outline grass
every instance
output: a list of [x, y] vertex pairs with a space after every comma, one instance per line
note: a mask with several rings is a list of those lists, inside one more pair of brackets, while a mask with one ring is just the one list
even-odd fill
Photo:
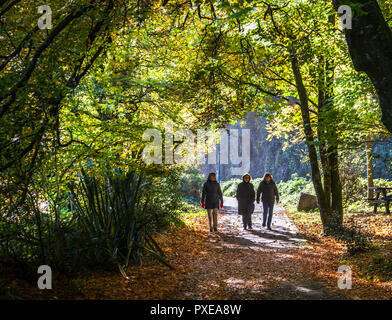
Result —
[[183, 208], [179, 214], [179, 215], [183, 222], [184, 221], [188, 221], [189, 218], [196, 217], [202, 217], [206, 215], [206, 210], [201, 207], [200, 205], [190, 202], [188, 202], [184, 201]]

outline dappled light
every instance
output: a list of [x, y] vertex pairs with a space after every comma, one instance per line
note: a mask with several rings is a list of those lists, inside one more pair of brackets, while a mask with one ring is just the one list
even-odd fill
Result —
[[[329, 1], [253, 0], [105, 0], [51, 1], [0, 0], [0, 299], [57, 300], [335, 300], [392, 299], [392, 102], [392, 2], [372, 0]], [[180, 318], [179, 309], [168, 309]], [[168, 310], [156, 308], [156, 316]]]

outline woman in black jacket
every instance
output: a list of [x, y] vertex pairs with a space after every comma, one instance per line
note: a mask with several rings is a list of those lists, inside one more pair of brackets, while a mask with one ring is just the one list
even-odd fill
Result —
[[236, 198], [238, 202], [238, 214], [242, 215], [244, 230], [248, 229], [252, 229], [252, 223], [251, 216], [254, 210], [255, 193], [253, 184], [251, 182], [250, 184], [251, 176], [247, 173], [242, 176], [243, 181], [238, 185], [236, 194]]
[[204, 184], [202, 192], [202, 197], [201, 202], [203, 208], [207, 209], [208, 216], [209, 220], [210, 232], [217, 231], [217, 219], [219, 207], [223, 209], [223, 197], [221, 189], [219, 184], [216, 180], [216, 173], [210, 173], [207, 180]]

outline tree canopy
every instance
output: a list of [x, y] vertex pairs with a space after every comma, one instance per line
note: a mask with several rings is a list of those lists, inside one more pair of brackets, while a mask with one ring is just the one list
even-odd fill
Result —
[[[142, 237], [136, 250], [128, 232], [135, 230], [142, 212], [150, 211], [151, 233], [178, 210], [178, 173], [186, 167], [180, 164], [164, 165], [143, 163], [142, 152], [148, 141], [143, 140], [144, 130], [153, 128], [163, 132], [167, 123], [173, 123], [175, 129], [186, 129], [194, 132], [202, 128], [215, 129], [224, 128], [245, 117], [250, 111], [268, 119], [269, 138], [284, 138], [287, 144], [304, 143], [307, 148], [307, 155], [325, 233], [334, 233], [343, 223], [341, 169], [347, 162], [342, 154], [348, 150], [363, 150], [367, 143], [389, 137], [391, 92], [390, 88], [391, 62], [390, 3], [377, 1], [271, 0], [183, 0], [139, 1], [117, 0], [46, 1], [52, 12], [52, 28], [41, 29], [37, 22], [42, 14], [33, 0], [1, 0], [0, 8], [0, 213], [12, 223], [17, 233], [24, 229], [16, 222], [18, 217], [26, 218], [32, 225], [30, 243], [37, 244], [46, 233], [41, 231], [42, 221], [54, 217], [57, 252], [66, 250], [64, 231], [73, 229], [67, 223], [79, 219], [84, 235], [105, 232], [105, 236], [112, 233], [111, 207], [132, 212], [133, 221], [119, 214], [115, 221], [127, 221], [130, 229], [118, 229], [121, 235], [120, 248], [122, 262], [139, 258], [141, 247], [159, 257], [159, 250], [142, 227], [134, 238]], [[352, 5], [355, 13], [352, 31], [342, 30], [336, 10], [340, 4]], [[86, 210], [94, 222], [93, 227], [86, 226]], [[166, 192], [174, 196], [168, 202], [162, 201]], [[375, 37], [364, 37], [366, 29], [374, 33]], [[39, 247], [41, 259], [49, 254]], [[95, 208], [95, 201], [100, 201], [102, 211]], [[49, 210], [42, 210], [42, 203], [49, 203]], [[106, 248], [114, 256], [115, 245]], [[127, 244], [133, 248], [126, 253]], [[124, 194], [122, 201], [115, 197]], [[78, 181], [79, 189], [72, 184]]]

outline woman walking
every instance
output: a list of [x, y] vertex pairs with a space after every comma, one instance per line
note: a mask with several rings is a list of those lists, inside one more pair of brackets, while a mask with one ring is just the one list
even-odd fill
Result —
[[252, 230], [252, 221], [251, 216], [254, 210], [255, 193], [253, 184], [250, 182], [251, 178], [250, 174], [247, 173], [242, 176], [242, 182], [238, 185], [236, 194], [236, 198], [238, 202], [238, 214], [242, 215], [243, 223], [244, 230], [248, 229]]
[[216, 180], [216, 173], [210, 173], [207, 180], [204, 184], [202, 192], [202, 197], [201, 202], [203, 208], [207, 209], [208, 216], [209, 222], [210, 232], [217, 231], [217, 225], [218, 207], [223, 208], [223, 198], [221, 189], [219, 184]]
[[263, 227], [265, 227], [267, 222], [267, 229], [272, 231], [271, 226], [272, 218], [275, 199], [277, 204], [279, 201], [279, 195], [278, 190], [275, 183], [272, 179], [272, 174], [266, 172], [263, 179], [259, 185], [257, 192], [257, 203], [260, 203], [260, 195], [263, 194], [261, 199], [263, 204]]

